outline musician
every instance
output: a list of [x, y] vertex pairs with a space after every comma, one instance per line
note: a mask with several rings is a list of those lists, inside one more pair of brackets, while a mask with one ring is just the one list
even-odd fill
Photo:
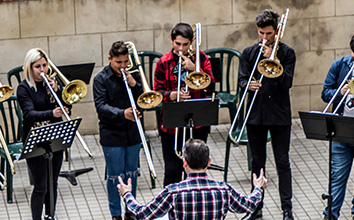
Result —
[[[109, 65], [105, 66], [102, 71], [98, 73], [94, 79], [93, 88], [94, 101], [99, 120], [100, 141], [103, 151], [106, 163], [107, 175], [107, 189], [110, 212], [113, 220], [117, 220], [122, 219], [122, 214], [120, 202], [120, 197], [116, 187], [118, 183], [118, 176], [121, 176], [125, 182], [128, 178], [132, 178], [132, 193], [136, 197], [137, 175], [137, 170], [141, 145], [141, 141], [126, 87], [122, 76], [121, 69], [127, 69], [129, 62], [129, 54], [128, 49], [123, 41], [117, 41], [112, 44], [108, 57]], [[135, 100], [143, 91], [139, 73], [134, 73], [130, 74], [128, 71], [124, 70], [129, 85], [132, 91]], [[133, 216], [126, 212], [124, 219], [126, 220], [133, 219]]]
[[[332, 192], [332, 215], [331, 219], [337, 220], [339, 217], [341, 208], [345, 197], [346, 187], [351, 170], [354, 156], [354, 144], [333, 142], [332, 145], [332, 169], [331, 178], [332, 182], [331, 186]], [[354, 34], [350, 41], [351, 55], [337, 59], [331, 66], [324, 82], [321, 98], [325, 102], [329, 102], [333, 97], [335, 93], [353, 65], [354, 57]], [[352, 91], [350, 91], [344, 102], [340, 106], [337, 112], [341, 115], [350, 117], [354, 117], [354, 96]], [[340, 90], [333, 102], [333, 109], [336, 109], [341, 99], [348, 89], [348, 84], [345, 84]], [[328, 219], [328, 205], [324, 211], [324, 220]], [[352, 201], [353, 206], [351, 210], [352, 218], [354, 218], [354, 198]], [[354, 73], [352, 72], [348, 79], [349, 80], [354, 78]]]
[[[62, 121], [62, 117], [64, 114], [40, 74], [41, 73], [48, 73], [48, 58], [45, 52], [39, 48], [33, 48], [28, 51], [25, 57], [23, 71], [25, 78], [19, 85], [17, 89], [17, 97], [23, 113], [23, 135], [22, 140], [25, 141], [31, 128], [40, 127], [49, 124]], [[57, 182], [62, 163], [63, 155], [63, 151], [58, 151], [53, 153], [52, 166], [53, 164], [53, 180], [48, 180], [48, 163], [44, 156], [39, 156], [27, 159], [26, 160], [33, 178], [34, 187], [31, 197], [31, 202], [32, 220], [41, 220], [42, 214], [43, 204], [45, 204], [45, 215], [44, 219], [53, 219], [50, 212], [50, 206], [49, 183], [52, 182], [54, 191], [54, 210], [56, 205], [57, 195]], [[48, 78], [51, 87], [56, 93], [58, 97], [61, 97], [62, 89], [58, 82], [58, 78], [53, 79]], [[64, 110], [68, 113], [72, 106], [64, 106]]]
[[254, 178], [254, 185], [256, 186], [250, 196], [246, 196], [239, 193], [229, 184], [225, 182], [221, 182], [208, 178], [206, 171], [211, 161], [209, 148], [204, 141], [195, 139], [189, 139], [183, 149], [183, 167], [188, 175], [186, 180], [167, 186], [153, 199], [147, 205], [140, 205], [134, 198], [131, 193], [131, 189], [130, 180], [126, 186], [121, 179], [118, 187], [119, 193], [124, 198], [129, 210], [141, 219], [147, 220], [161, 217], [168, 213], [170, 219], [201, 219], [205, 220], [212, 219], [224, 219], [228, 211], [235, 213], [252, 213], [260, 203], [262, 198], [262, 192], [267, 185], [267, 181], [263, 175], [263, 169], [258, 178]]
[[[209, 87], [205, 90], [199, 90], [189, 89], [189, 92], [185, 92], [185, 78], [187, 74], [195, 71], [195, 54], [191, 54], [189, 50], [192, 43], [194, 34], [191, 25], [184, 23], [178, 23], [172, 28], [170, 40], [171, 38], [172, 47], [171, 51], [159, 59], [156, 65], [154, 79], [154, 90], [162, 93], [163, 97], [163, 102], [175, 102], [177, 98], [178, 70], [179, 51], [181, 51], [182, 62], [181, 79], [179, 79], [181, 83], [180, 101], [192, 98], [206, 98], [206, 91], [212, 92], [215, 84], [215, 80], [212, 74], [210, 61], [204, 52], [200, 51], [200, 65], [201, 71], [206, 73], [210, 76], [211, 80]], [[160, 125], [160, 130], [163, 154], [164, 162], [165, 164], [164, 187], [171, 183], [179, 182], [182, 178], [182, 173], [183, 171], [182, 160], [174, 153], [175, 129], [163, 129], [163, 121]], [[210, 126], [193, 128], [193, 138], [201, 139], [206, 142], [210, 130]], [[179, 129], [178, 142], [178, 151], [180, 151], [182, 147], [182, 139], [183, 129]], [[187, 136], [189, 136], [189, 129], [187, 129]], [[162, 109], [160, 117], [162, 118], [163, 111]]]
[[[265, 169], [266, 159], [267, 133], [270, 132], [279, 181], [279, 190], [284, 220], [293, 219], [292, 212], [292, 180], [289, 158], [290, 135], [291, 129], [291, 113], [289, 91], [292, 85], [295, 63], [296, 59], [294, 50], [284, 43], [280, 42], [275, 60], [277, 60], [284, 68], [282, 75], [276, 78], [270, 78], [264, 77], [262, 83], [259, 83], [260, 73], [256, 69], [254, 76], [256, 80], [252, 80], [248, 90], [249, 94], [248, 107], [253, 97], [255, 91], [259, 90], [257, 95], [247, 123], [247, 133], [252, 156], [252, 173], [258, 174], [262, 168]], [[278, 22], [278, 13], [270, 9], [266, 9], [259, 14], [256, 18], [257, 29], [260, 41], [266, 38], [267, 42], [264, 48], [260, 60], [270, 57], [275, 38]], [[243, 52], [240, 72], [239, 77], [239, 84], [241, 88], [245, 89], [254, 65], [260, 49], [260, 42], [246, 48]], [[261, 204], [256, 212], [247, 215], [242, 219], [254, 219], [262, 216], [262, 210], [263, 204]]]

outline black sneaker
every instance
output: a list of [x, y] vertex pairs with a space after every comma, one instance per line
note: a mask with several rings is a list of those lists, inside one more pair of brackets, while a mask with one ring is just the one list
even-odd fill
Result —
[[292, 211], [290, 210], [285, 210], [283, 213], [283, 220], [293, 220], [293, 218]]

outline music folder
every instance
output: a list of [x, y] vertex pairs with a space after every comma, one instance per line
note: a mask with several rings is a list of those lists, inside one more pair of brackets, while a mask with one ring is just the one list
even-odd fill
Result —
[[69, 81], [71, 81], [77, 79], [84, 81], [87, 84], [91, 83], [90, 82], [91, 77], [95, 64], [96, 63], [81, 63], [83, 64], [79, 64], [65, 65], [57, 66], [58, 68]]
[[183, 102], [175, 102], [163, 103], [163, 128], [190, 127], [201, 126], [218, 125], [218, 118], [219, 102], [218, 98], [213, 101], [208, 98], [204, 99], [196, 99], [186, 100]]

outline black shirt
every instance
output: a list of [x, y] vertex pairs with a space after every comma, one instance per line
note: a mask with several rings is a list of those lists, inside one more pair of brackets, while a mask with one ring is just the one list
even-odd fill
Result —
[[[62, 121], [62, 117], [53, 117], [53, 109], [59, 106], [55, 100], [52, 96], [44, 81], [42, 82], [36, 82], [37, 92], [32, 86], [31, 88], [25, 79], [19, 85], [17, 89], [17, 96], [23, 115], [23, 133], [24, 131], [23, 140], [24, 142], [27, 137], [28, 133], [32, 127], [39, 127], [48, 124], [57, 122]], [[70, 110], [71, 106], [64, 104], [61, 97], [62, 87], [58, 84], [58, 89], [56, 93], [62, 104], [67, 106]]]
[[[262, 84], [254, 103], [248, 120], [248, 124], [257, 125], [291, 125], [291, 112], [289, 90], [292, 86], [296, 57], [293, 49], [285, 44], [280, 42], [277, 53], [277, 57], [282, 65], [284, 70], [282, 75], [276, 78], [271, 78], [263, 77]], [[260, 49], [259, 43], [257, 43], [245, 49], [242, 54], [242, 59], [239, 77], [239, 84], [242, 89], [245, 89], [250, 75]], [[254, 93], [255, 92], [249, 91], [248, 106], [253, 97]], [[256, 68], [254, 76], [259, 81], [261, 75]], [[262, 54], [259, 60], [265, 59]]]
[[[100, 134], [100, 144], [105, 147], [114, 146], [131, 146], [140, 143], [141, 141], [137, 127], [135, 122], [128, 120], [124, 117], [124, 110], [131, 106], [126, 87], [122, 77], [118, 77], [113, 71], [111, 67], [108, 65], [94, 78], [93, 89], [94, 100], [97, 113], [98, 113]], [[136, 81], [136, 85], [131, 88], [135, 101], [143, 91], [139, 73], [132, 73], [132, 75]]]

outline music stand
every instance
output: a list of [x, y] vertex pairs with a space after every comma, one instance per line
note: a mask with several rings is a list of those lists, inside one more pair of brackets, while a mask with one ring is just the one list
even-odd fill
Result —
[[[218, 124], [219, 100], [217, 99], [213, 100], [209, 98], [203, 99], [194, 99], [186, 100], [183, 102], [177, 102], [163, 103], [163, 128], [174, 128], [178, 127], [180, 128], [184, 127], [191, 128], [197, 126], [205, 126], [216, 125]], [[215, 170], [224, 171], [223, 167], [213, 164], [208, 167]], [[192, 136], [192, 133], [189, 134]]]
[[21, 155], [19, 159], [25, 159], [43, 155], [42, 156], [48, 160], [48, 176], [49, 182], [50, 210], [50, 219], [54, 219], [54, 200], [53, 177], [53, 167], [52, 163], [53, 153], [71, 147], [76, 132], [78, 128], [81, 121], [81, 118], [55, 123], [40, 127], [31, 129], [26, 139]]
[[332, 169], [331, 165], [332, 157], [332, 141], [345, 143], [349, 143], [354, 144], [354, 137], [352, 132], [354, 129], [354, 118], [335, 115], [336, 114], [317, 112], [303, 112], [299, 111], [299, 113], [305, 134], [307, 139], [325, 140], [329, 140], [329, 173], [328, 194], [322, 194], [322, 200], [328, 199], [328, 216], [329, 220], [332, 218], [332, 188], [331, 186], [332, 182], [331, 177]]

